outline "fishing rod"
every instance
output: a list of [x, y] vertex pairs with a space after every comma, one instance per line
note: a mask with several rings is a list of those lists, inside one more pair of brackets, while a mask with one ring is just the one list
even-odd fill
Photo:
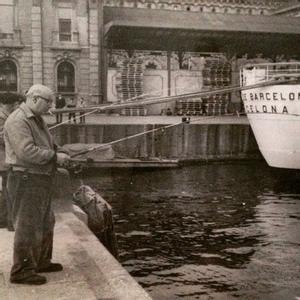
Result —
[[[151, 133], [159, 131], [164, 131], [167, 129], [180, 125], [184, 123], [189, 123], [191, 118], [187, 118], [185, 122], [181, 121], [173, 124], [145, 131], [129, 136], [116, 140], [96, 146], [90, 148], [76, 153], [71, 155], [70, 156], [71, 160], [70, 161], [69, 169], [73, 171], [76, 174], [80, 173], [83, 171], [83, 167], [78, 160], [74, 159], [75, 158], [79, 156], [87, 154], [91, 152], [103, 150], [109, 146], [135, 138]], [[93, 158], [86, 158], [86, 163], [93, 162]]]
[[109, 146], [128, 140], [134, 138], [151, 133], [158, 131], [163, 131], [166, 129], [177, 126], [181, 124], [183, 124], [182, 120], [181, 122], [176, 123], [169, 125], [145, 131], [129, 136], [116, 140], [96, 146], [93, 147], [71, 155], [71, 158], [75, 158], [75, 157], [89, 153], [95, 151], [103, 149], [101, 148], [106, 148]]
[[266, 81], [260, 83], [244, 86], [237, 85], [215, 89], [214, 90], [193, 92], [178, 95], [170, 96], [153, 97], [143, 100], [138, 101], [130, 99], [123, 102], [119, 101], [114, 103], [95, 106], [87, 108], [70, 108], [58, 109], [52, 110], [52, 113], [62, 113], [75, 112], [90, 111], [97, 112], [127, 108], [135, 106], [139, 106], [170, 102], [196, 97], [205, 97], [217, 94], [221, 94], [233, 92], [238, 91], [243, 91], [251, 89], [270, 86], [276, 84], [292, 83], [297, 81], [300, 75], [296, 74], [293, 79], [282, 79]]
[[[71, 158], [74, 158], [78, 156], [86, 154], [91, 152], [100, 150], [108, 147], [109, 146], [131, 139], [144, 135], [158, 131], [162, 131], [163, 132], [167, 129], [178, 126], [184, 124], [188, 124], [199, 121], [204, 119], [203, 115], [200, 119], [200, 117], [192, 120], [191, 121], [190, 117], [183, 117], [180, 122], [175, 123], [164, 126], [157, 128], [152, 129], [145, 131], [132, 135], [116, 140], [96, 146], [90, 148], [71, 155]], [[212, 116], [208, 117], [205, 117], [205, 120], [210, 119], [216, 118], [218, 116]], [[233, 115], [231, 114], [225, 114], [224, 116]]]
[[[160, 127], [145, 131], [129, 136], [116, 140], [96, 146], [92, 147], [89, 149], [84, 150], [75, 154], [71, 155], [71, 158], [74, 158], [78, 156], [86, 154], [91, 152], [96, 151], [107, 148], [109, 146], [134, 138], [151, 133], [158, 131], [162, 131], [162, 132], [167, 129], [178, 126], [182, 124], [188, 124], [196, 122], [201, 120], [201, 121], [209, 119], [215, 118], [218, 116], [204, 117], [203, 116], [200, 118], [192, 119], [192, 120], [188, 117], [183, 117], [181, 121], [173, 124]], [[300, 116], [300, 114], [289, 113], [285, 115], [287, 115]], [[222, 116], [228, 116], [234, 114], [225, 114]], [[273, 114], [271, 113], [266, 113], [269, 114]], [[247, 113], [250, 114], [252, 113]]]
[[[78, 119], [86, 116], [97, 112], [98, 110], [98, 108], [95, 109], [90, 111], [89, 111], [86, 113], [73, 118], [73, 120], [77, 120]], [[67, 120], [57, 124], [50, 127], [49, 126], [49, 130], [51, 130], [63, 125], [70, 122], [70, 120]], [[52, 115], [53, 115], [52, 109], [51, 111], [48, 112]]]

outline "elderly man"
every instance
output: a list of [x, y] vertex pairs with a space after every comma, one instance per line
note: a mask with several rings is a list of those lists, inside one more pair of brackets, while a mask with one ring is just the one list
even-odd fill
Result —
[[32, 284], [37, 285], [46, 283], [46, 277], [36, 274], [43, 272], [54, 272], [63, 270], [62, 264], [51, 262], [53, 243], [54, 216], [51, 206], [51, 196], [54, 174], [56, 170], [56, 164], [64, 165], [70, 158], [68, 154], [58, 152], [46, 124], [41, 116], [50, 109], [55, 99], [53, 92], [45, 86], [36, 84], [29, 89], [26, 95], [26, 101], [8, 117], [4, 127], [4, 137], [6, 149], [6, 163], [10, 166], [7, 187], [13, 202], [13, 218], [15, 230], [13, 261], [10, 279], [11, 283]]

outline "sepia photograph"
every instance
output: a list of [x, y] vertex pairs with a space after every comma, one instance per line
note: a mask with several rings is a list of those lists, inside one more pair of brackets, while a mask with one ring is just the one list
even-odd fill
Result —
[[300, 300], [300, 0], [0, 0], [0, 300]]

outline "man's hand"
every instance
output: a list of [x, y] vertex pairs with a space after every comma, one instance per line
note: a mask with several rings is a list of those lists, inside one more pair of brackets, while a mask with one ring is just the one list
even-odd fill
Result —
[[57, 164], [63, 166], [68, 165], [68, 164], [70, 160], [70, 156], [68, 154], [64, 153], [59, 153], [55, 154], [57, 155]]

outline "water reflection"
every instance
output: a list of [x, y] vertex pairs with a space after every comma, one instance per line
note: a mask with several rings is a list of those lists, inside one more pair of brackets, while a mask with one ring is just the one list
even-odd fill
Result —
[[[173, 170], [160, 170], [148, 172], [135, 171], [109, 172], [88, 179], [87, 182], [110, 202], [114, 209], [122, 265], [150, 292], [154, 299], [208, 299], [223, 298], [263, 299], [285, 295], [300, 296], [299, 281], [299, 242], [300, 196], [291, 188], [281, 182], [277, 177], [273, 177], [269, 168], [262, 164], [226, 165], [217, 164], [191, 167]], [[290, 278], [290, 283], [286, 284], [286, 278]]]

